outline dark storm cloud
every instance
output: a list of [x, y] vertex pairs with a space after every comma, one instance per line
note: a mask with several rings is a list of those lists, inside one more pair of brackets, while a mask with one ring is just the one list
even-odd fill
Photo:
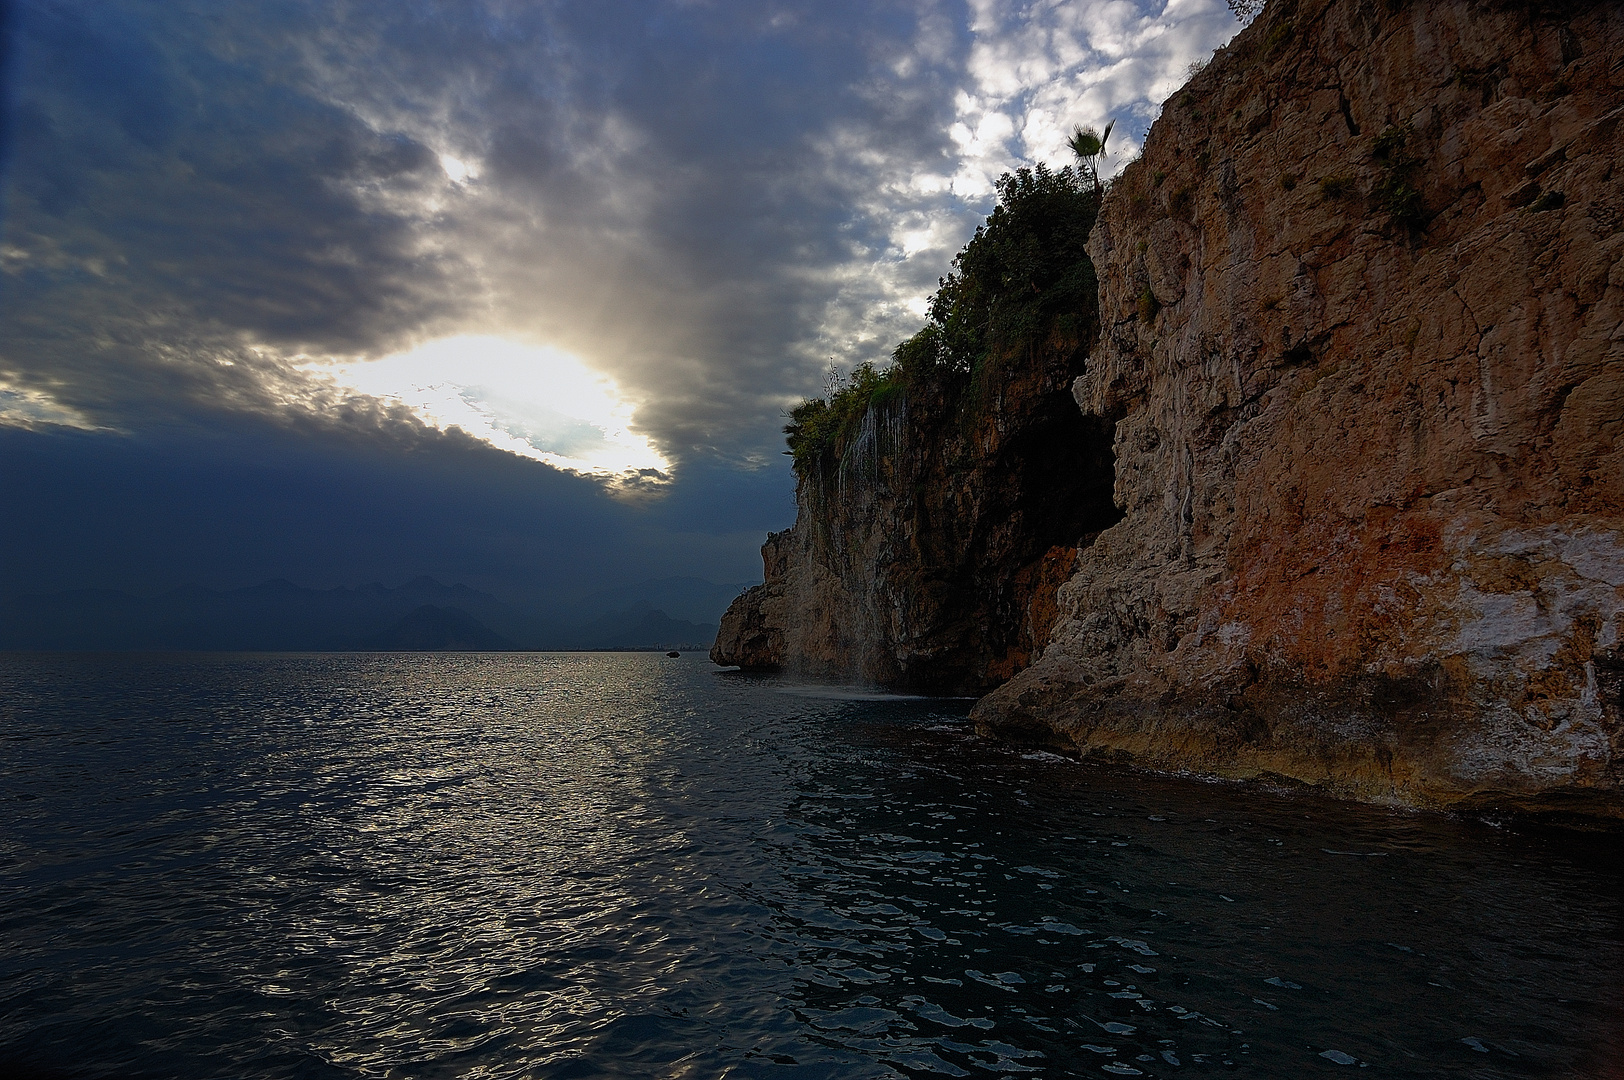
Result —
[[243, 379], [217, 362], [248, 341], [364, 348], [406, 319], [414, 323], [446, 310], [446, 259], [415, 251], [414, 221], [365, 204], [368, 190], [413, 190], [439, 168], [432, 154], [405, 136], [370, 131], [352, 116], [279, 81], [276, 69], [201, 40], [211, 20], [178, 4], [144, 9], [145, 20], [114, 5], [22, 5], [18, 22], [13, 157], [5, 251], [6, 274], [0, 363], [117, 425], [186, 399], [207, 401]]
[[[1151, 115], [1150, 94], [1228, 18], [1213, 0], [1174, 0], [1163, 10], [1081, 3], [1029, 6], [994, 0], [508, 2], [501, 0], [82, 4], [27, 0], [16, 7], [14, 143], [1, 354], [12, 380], [122, 427], [179, 402], [245, 404], [262, 365], [276, 376], [260, 407], [296, 406], [299, 395], [276, 362], [298, 353], [374, 356], [443, 332], [493, 332], [568, 349], [614, 377], [640, 405], [639, 424], [678, 459], [763, 453], [779, 404], [816, 385], [824, 359], [880, 359], [918, 323], [917, 304], [986, 206], [990, 174], [1058, 147], [1074, 99], [1101, 114]], [[900, 231], [932, 237], [899, 251]]]
[[759, 475], [725, 488], [692, 484], [655, 503], [630, 504], [604, 499], [596, 484], [454, 436], [407, 446], [248, 422], [226, 436], [186, 433], [111, 439], [75, 431], [31, 432], [0, 428], [0, 597], [83, 588], [119, 588], [149, 595], [185, 584], [235, 589], [280, 576], [310, 587], [351, 586], [378, 579], [392, 586], [424, 574], [494, 592], [511, 601], [534, 606], [611, 585], [684, 574], [722, 581], [758, 579], [760, 534], [781, 521], [789, 501], [782, 477]]
[[[0, 159], [0, 465], [11, 509], [0, 531], [12, 590], [41, 573], [55, 582], [243, 584], [275, 573], [315, 585], [427, 573], [537, 593], [594, 575], [708, 573], [722, 581], [753, 576], [760, 533], [792, 517], [779, 410], [818, 386], [825, 363], [881, 359], [919, 324], [920, 303], [989, 205], [991, 176], [1062, 150], [1066, 124], [1150, 115], [1186, 65], [1233, 28], [1218, 0], [1036, 5], [1009, 0], [622, 0], [610, 3], [500, 0], [12, 1]], [[599, 485], [441, 431], [401, 402], [361, 395], [311, 369], [319, 359], [376, 358], [451, 335], [484, 335], [565, 350], [612, 377], [676, 472], [661, 500], [611, 503]]]
[[[900, 163], [943, 156], [951, 48], [899, 77], [885, 66], [916, 51], [928, 5], [455, 4], [71, 5], [21, 4], [1, 357], [12, 379], [123, 428], [176, 406], [286, 402], [288, 385], [256, 395], [255, 377], [293, 353], [376, 355], [444, 329], [473, 325], [550, 341], [577, 352], [650, 402], [640, 418], [671, 449], [737, 443], [750, 412], [772, 417], [778, 399], [815, 377], [805, 346], [840, 285], [828, 272], [885, 245], [851, 214], [852, 190]], [[478, 177], [469, 185], [450, 184], [438, 155], [467, 159]], [[840, 136], [867, 166], [856, 176], [829, 147]], [[271, 347], [265, 359], [241, 351], [248, 344]]]

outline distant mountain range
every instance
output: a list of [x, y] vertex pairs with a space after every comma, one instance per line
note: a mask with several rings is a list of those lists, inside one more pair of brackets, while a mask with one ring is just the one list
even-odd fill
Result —
[[446, 585], [426, 576], [392, 589], [379, 584], [323, 590], [305, 589], [283, 579], [226, 592], [190, 586], [146, 598], [115, 590], [82, 590], [20, 596], [0, 603], [0, 649], [123, 650], [496, 650], [705, 649], [714, 640], [720, 615], [745, 585], [719, 584], [696, 578], [659, 579], [590, 594], [545, 614], [526, 613], [465, 585]]
[[512, 642], [491, 630], [462, 609], [424, 605], [407, 614], [388, 630], [365, 643], [364, 648], [386, 651], [507, 651], [517, 648]]

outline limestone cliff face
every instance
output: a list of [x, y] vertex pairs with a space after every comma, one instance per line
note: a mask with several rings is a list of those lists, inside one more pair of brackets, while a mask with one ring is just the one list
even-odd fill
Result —
[[1029, 352], [1003, 357], [981, 387], [916, 386], [865, 413], [858, 433], [838, 458], [802, 475], [797, 490], [796, 526], [771, 536], [763, 548], [765, 582], [740, 597], [725, 615], [711, 657], [719, 664], [785, 669], [807, 677], [959, 693], [981, 693], [1025, 667], [1047, 642], [1056, 615], [1054, 592], [1069, 575], [1079, 548], [1120, 517], [1112, 502], [1109, 428], [1077, 411], [1068, 387], [1082, 368], [1081, 344], [1056, 338]]
[[1624, 62], [1624, 9], [1620, 5], [1278, 0], [1164, 107], [1141, 156], [1110, 189], [1089, 246], [1101, 280], [1102, 337], [1072, 389], [1084, 415], [1114, 429], [1115, 500], [1126, 516], [1078, 554], [1074, 575], [1059, 591], [1060, 619], [1041, 661], [981, 701], [973, 715], [983, 730], [1161, 768], [1240, 776], [1277, 773], [1364, 799], [1429, 806], [1473, 800], [1574, 805], [1624, 815]]

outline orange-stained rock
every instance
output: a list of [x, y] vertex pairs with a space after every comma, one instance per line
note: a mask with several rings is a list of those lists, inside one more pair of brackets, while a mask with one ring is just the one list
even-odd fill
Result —
[[1574, 806], [1624, 816], [1624, 102], [1624, 9], [1617, 4], [1277, 1], [1166, 105], [1140, 156], [1111, 187], [1089, 246], [1101, 280], [1102, 335], [1073, 391], [1085, 413], [1115, 424], [1116, 500], [1126, 517], [1079, 554], [1074, 575], [1058, 594], [1061, 617], [1043, 659], [977, 704], [980, 728], [1155, 767], [1236, 776], [1279, 774], [1367, 800], [1424, 805], [1477, 802]]

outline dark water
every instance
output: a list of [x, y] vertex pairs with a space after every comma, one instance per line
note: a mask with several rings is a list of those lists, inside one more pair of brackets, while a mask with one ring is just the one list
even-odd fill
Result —
[[0, 1074], [43, 1077], [863, 1077], [1029, 1073], [1042, 1076], [1206, 1076], [1595, 1077], [1624, 1075], [1624, 937], [1618, 840], [1331, 804], [1314, 798], [1142, 777], [1004, 750], [969, 735], [963, 702], [850, 698], [721, 674], [700, 658], [641, 655], [331, 656], [0, 657]]

